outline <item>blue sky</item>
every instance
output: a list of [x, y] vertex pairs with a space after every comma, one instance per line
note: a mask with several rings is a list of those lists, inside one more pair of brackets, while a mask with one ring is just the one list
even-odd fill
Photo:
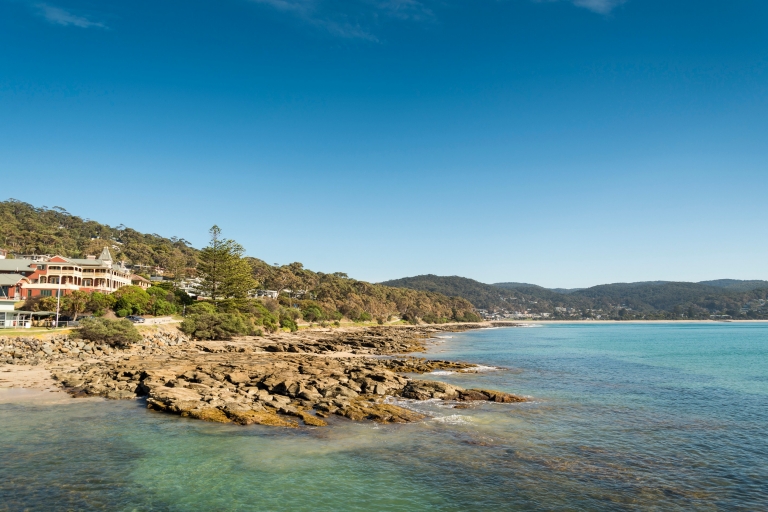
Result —
[[302, 262], [309, 268], [375, 281], [425, 273], [468, 276], [485, 282], [516, 281], [568, 287], [641, 280], [767, 279], [768, 105], [768, 3], [763, 1], [651, 0], [384, 0], [54, 1], [0, 0], [0, 199], [14, 198], [42, 206], [62, 206], [75, 215], [206, 244], [207, 229], [215, 222], [251, 254], [272, 263]]

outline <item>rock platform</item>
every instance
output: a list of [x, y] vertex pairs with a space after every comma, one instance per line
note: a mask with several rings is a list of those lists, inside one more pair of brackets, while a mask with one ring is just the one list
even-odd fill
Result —
[[525, 398], [495, 391], [460, 388], [441, 382], [413, 378], [405, 374], [427, 373], [436, 370], [472, 371], [473, 364], [424, 359], [400, 354], [424, 351], [427, 338], [439, 332], [479, 328], [480, 324], [452, 324], [433, 326], [386, 326], [346, 329], [320, 329], [222, 341], [198, 341], [189, 339], [173, 327], [167, 326], [144, 332], [143, 341], [126, 350], [54, 336], [46, 338], [0, 338], [0, 364], [44, 365], [63, 389], [75, 397], [102, 396], [111, 399], [132, 399], [144, 396], [150, 409], [197, 419], [246, 425], [255, 424], [286, 427], [325, 426], [327, 418], [334, 415], [354, 420], [371, 420], [383, 423], [403, 423], [422, 420], [423, 416], [406, 408], [388, 403], [388, 396], [416, 400], [440, 399], [466, 403], [477, 401], [504, 403], [523, 402]]

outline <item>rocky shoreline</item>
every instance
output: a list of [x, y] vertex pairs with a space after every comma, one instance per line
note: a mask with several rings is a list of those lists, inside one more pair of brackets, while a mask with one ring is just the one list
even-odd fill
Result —
[[368, 420], [384, 423], [402, 423], [422, 420], [422, 415], [392, 403], [393, 397], [417, 400], [437, 399], [455, 402], [456, 408], [475, 401], [507, 403], [526, 401], [520, 396], [482, 389], [463, 389], [440, 382], [413, 378], [403, 374], [420, 374], [437, 370], [472, 371], [475, 365], [399, 355], [424, 351], [426, 340], [437, 333], [481, 328], [482, 324], [451, 324], [434, 326], [386, 326], [350, 329], [320, 329], [244, 338], [223, 342], [189, 340], [171, 325], [144, 331], [143, 341], [126, 350], [74, 340], [62, 335], [40, 339], [28, 337], [0, 338], [0, 369], [4, 364], [43, 366], [50, 372], [60, 387], [75, 397], [100, 396], [112, 399], [130, 399], [145, 397], [149, 409], [210, 421], [290, 427], [327, 425], [326, 418], [335, 415], [357, 421]]

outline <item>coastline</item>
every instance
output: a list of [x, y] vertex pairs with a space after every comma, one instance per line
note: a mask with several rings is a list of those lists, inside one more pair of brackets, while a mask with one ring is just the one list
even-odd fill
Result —
[[408, 325], [302, 330], [295, 333], [276, 333], [262, 337], [247, 337], [224, 341], [192, 341], [169, 326], [143, 332], [144, 341], [125, 350], [74, 341], [57, 333], [45, 338], [0, 338], [0, 387], [43, 391], [62, 390], [74, 398], [103, 397], [109, 399], [128, 399], [145, 398], [149, 409], [187, 417], [225, 423], [254, 424], [289, 427], [327, 425], [326, 418], [335, 415], [358, 421], [371, 420], [381, 423], [406, 423], [424, 419], [420, 414], [387, 402], [392, 398], [448, 401], [462, 408], [461, 402], [488, 401], [510, 404], [527, 400], [518, 396], [485, 389], [464, 389], [437, 381], [417, 379], [405, 375], [422, 374], [437, 370], [472, 371], [474, 364], [424, 359], [412, 355], [426, 350], [426, 340], [437, 333], [462, 331], [492, 326], [479, 324]]
[[[509, 323], [526, 324], [534, 324], [538, 323], [555, 324], [609, 324], [613, 325], [620, 324], [683, 324], [687, 323], [700, 324], [737, 323], [768, 323], [768, 320], [687, 320], [596, 320], [585, 320], [581, 319], [567, 320], [525, 319], [523, 320], [510, 320]], [[508, 321], [489, 321], [489, 323], [506, 322]]]

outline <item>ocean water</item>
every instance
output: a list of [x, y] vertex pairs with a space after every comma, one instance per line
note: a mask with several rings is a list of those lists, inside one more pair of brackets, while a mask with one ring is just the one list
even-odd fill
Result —
[[0, 390], [0, 510], [652, 510], [768, 510], [768, 324], [677, 324], [561, 325], [526, 328], [505, 328], [444, 335], [430, 346], [429, 356], [480, 363], [492, 368], [477, 374], [440, 373], [429, 377], [467, 387], [497, 389], [531, 396], [532, 402], [521, 404], [483, 404], [460, 410], [437, 402], [403, 404], [429, 414], [426, 422], [386, 426], [335, 419], [333, 428], [282, 429], [211, 424], [147, 411], [141, 401], [63, 400], [47, 394]]

